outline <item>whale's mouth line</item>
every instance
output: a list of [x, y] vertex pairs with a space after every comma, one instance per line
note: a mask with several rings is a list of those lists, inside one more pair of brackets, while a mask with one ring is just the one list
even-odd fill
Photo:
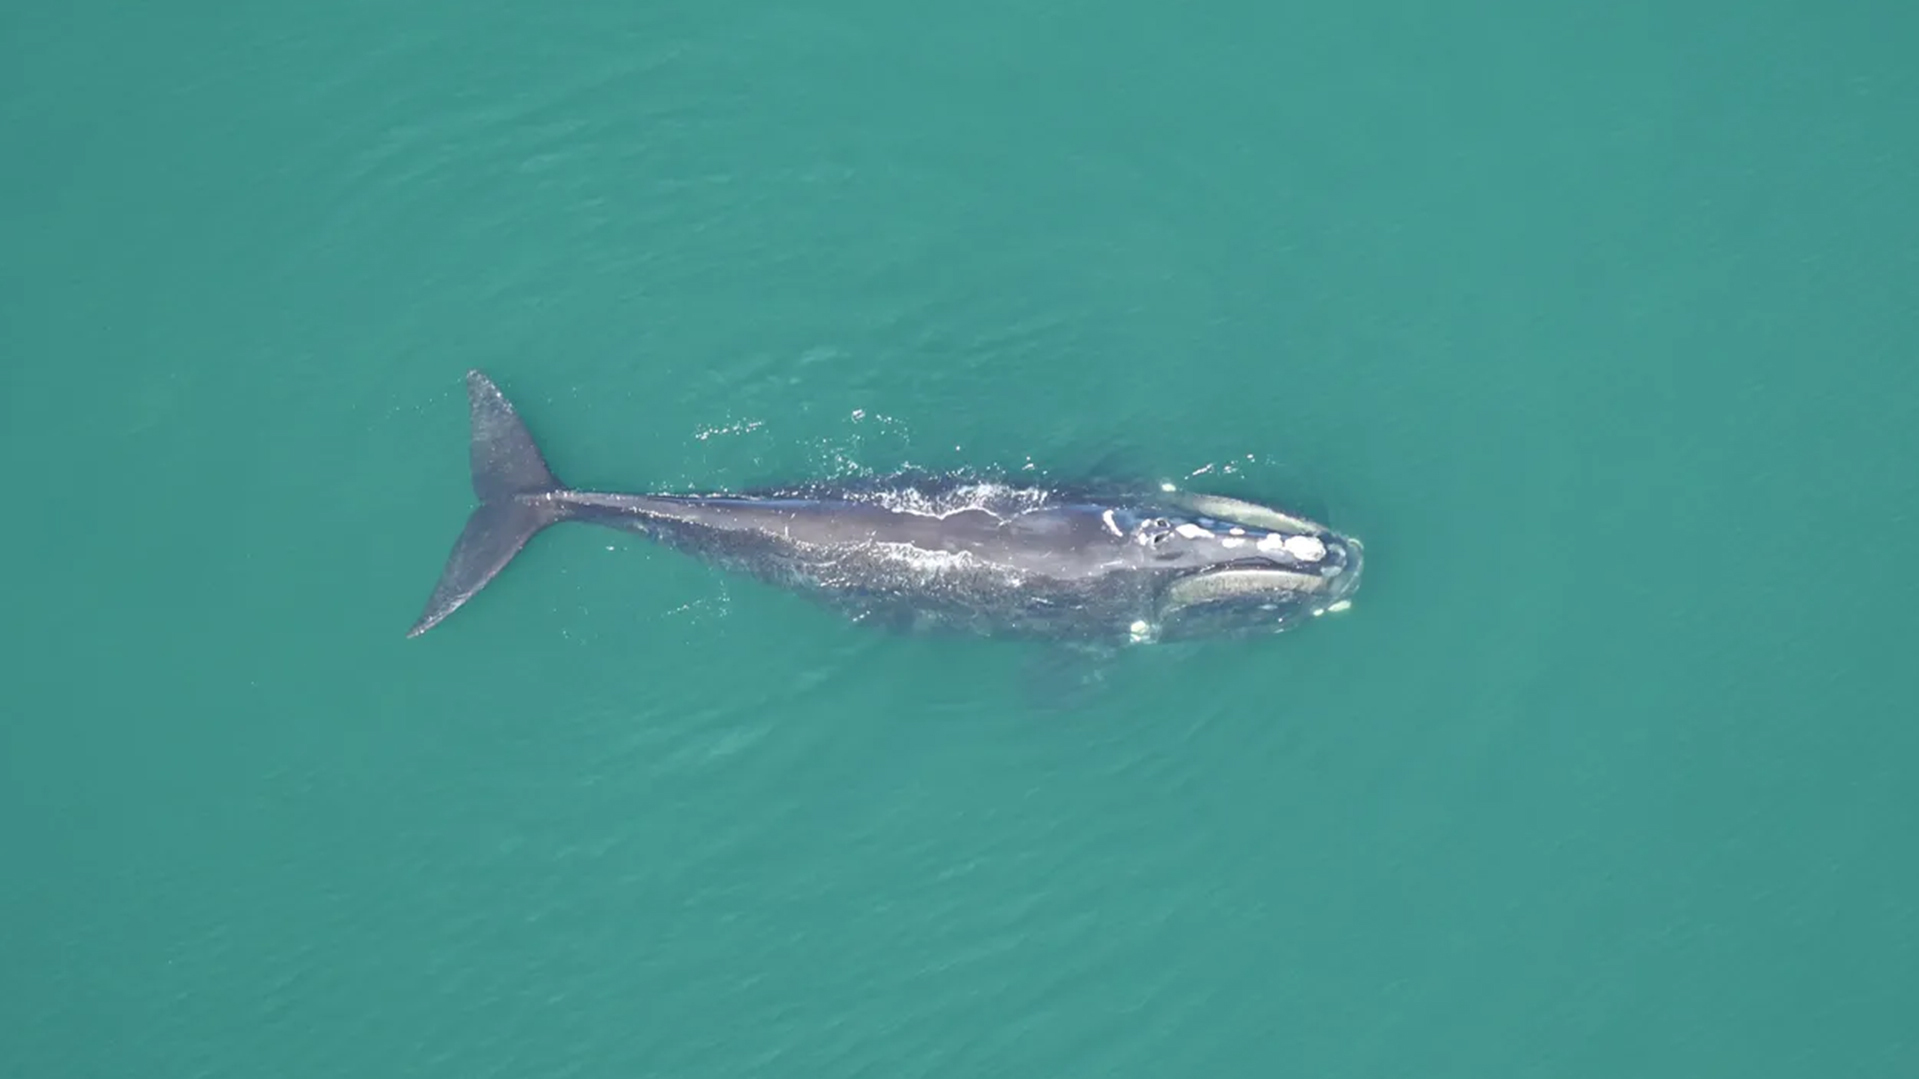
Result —
[[1204, 575], [1210, 573], [1234, 570], [1267, 570], [1299, 572], [1300, 567], [1259, 556], [1249, 556], [1185, 569], [1174, 576], [1178, 578]]
[[1269, 571], [1326, 578], [1334, 578], [1349, 570], [1349, 557], [1343, 553], [1334, 557], [1308, 560], [1294, 558], [1282, 551], [1270, 553], [1251, 553], [1202, 565], [1181, 568], [1172, 575], [1174, 580], [1226, 571]]

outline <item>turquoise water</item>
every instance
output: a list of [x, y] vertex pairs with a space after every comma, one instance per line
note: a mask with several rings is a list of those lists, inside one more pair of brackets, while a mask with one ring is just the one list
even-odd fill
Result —
[[[192, 1076], [1906, 1076], [1919, 1074], [1914, 672], [1919, 431], [1916, 10], [1902, 4], [1354, 5], [632, 5], [45, 5], [0, 16], [0, 344], [5, 404], [8, 706], [0, 757], [0, 1076]], [[1367, 581], [1353, 610], [1277, 640], [1128, 655], [1087, 709], [1036, 708], [1026, 646], [892, 639], [611, 532], [555, 529], [443, 627], [405, 640], [468, 508], [462, 372], [475, 365], [502, 381], [564, 478], [583, 486], [686, 489], [962, 464], [1062, 476], [1118, 462], [1144, 476], [1302, 506], [1367, 541]]]

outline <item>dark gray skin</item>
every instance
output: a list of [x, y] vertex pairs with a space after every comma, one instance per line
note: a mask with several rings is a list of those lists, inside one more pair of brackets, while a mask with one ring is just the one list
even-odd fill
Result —
[[1109, 643], [1277, 632], [1329, 609], [1344, 609], [1359, 582], [1364, 550], [1356, 540], [1280, 510], [1213, 496], [1167, 492], [1070, 492], [949, 477], [893, 478], [859, 486], [734, 495], [612, 494], [569, 490], [554, 477], [513, 407], [484, 373], [468, 372], [473, 485], [480, 501], [453, 549], [435, 591], [408, 636], [417, 636], [444, 619], [486, 585], [537, 531], [560, 521], [581, 521], [645, 535], [717, 565], [813, 596], [850, 617], [895, 629]]

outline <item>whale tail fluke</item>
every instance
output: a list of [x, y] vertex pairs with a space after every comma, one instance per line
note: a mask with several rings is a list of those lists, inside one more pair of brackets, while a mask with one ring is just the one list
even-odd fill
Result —
[[416, 637], [446, 618], [489, 583], [536, 533], [573, 515], [575, 509], [563, 496], [568, 492], [550, 470], [526, 426], [502, 392], [485, 374], [475, 369], [467, 374], [471, 430], [470, 459], [472, 485], [481, 504], [471, 512], [422, 614], [406, 635]]

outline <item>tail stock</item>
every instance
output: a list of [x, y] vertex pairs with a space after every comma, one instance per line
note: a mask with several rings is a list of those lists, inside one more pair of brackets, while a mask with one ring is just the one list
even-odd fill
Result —
[[526, 426], [502, 392], [485, 374], [475, 369], [467, 374], [471, 429], [470, 460], [472, 485], [481, 505], [472, 511], [448, 558], [440, 578], [419, 619], [406, 635], [417, 637], [445, 619], [492, 580], [538, 531], [570, 517], [574, 509], [560, 497], [566, 490], [550, 471]]

